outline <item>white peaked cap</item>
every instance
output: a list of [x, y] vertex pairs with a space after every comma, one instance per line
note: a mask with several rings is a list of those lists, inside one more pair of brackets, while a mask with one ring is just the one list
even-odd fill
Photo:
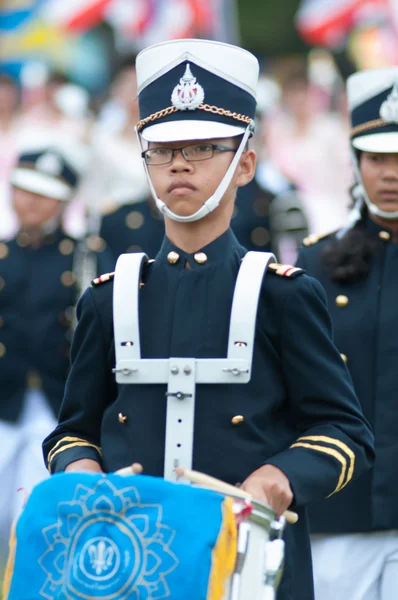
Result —
[[347, 98], [351, 115], [352, 127], [351, 135], [352, 145], [357, 149], [372, 152], [386, 153], [391, 152], [398, 152], [398, 66], [385, 68], [361, 71], [350, 76], [347, 81]]
[[[140, 111], [140, 121], [137, 127], [145, 140], [158, 142], [227, 137], [243, 134], [255, 114], [257, 84], [259, 73], [259, 65], [255, 56], [242, 48], [215, 41], [184, 39], [154, 45], [141, 52], [137, 57], [136, 66]], [[179, 102], [177, 97], [187, 73], [192, 78], [191, 99], [185, 104]], [[168, 114], [162, 114], [166, 109], [170, 109]]]

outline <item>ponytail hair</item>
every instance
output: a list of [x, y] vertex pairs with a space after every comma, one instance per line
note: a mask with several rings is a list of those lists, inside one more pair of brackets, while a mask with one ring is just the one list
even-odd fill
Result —
[[379, 238], [365, 229], [365, 223], [368, 216], [368, 209], [364, 203], [361, 209], [361, 216], [352, 229], [348, 230], [341, 239], [336, 239], [324, 249], [321, 259], [322, 264], [329, 272], [332, 280], [336, 282], [346, 284], [355, 283], [365, 278], [369, 273], [375, 252], [380, 243]]

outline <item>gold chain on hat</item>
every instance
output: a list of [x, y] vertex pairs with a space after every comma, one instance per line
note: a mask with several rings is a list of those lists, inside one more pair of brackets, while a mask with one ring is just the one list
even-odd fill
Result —
[[[198, 109], [220, 115], [233, 118], [239, 121], [243, 122], [247, 124], [251, 123], [252, 118], [232, 111], [215, 106], [213, 106], [206, 104], [199, 104]], [[152, 114], [149, 116], [141, 120], [137, 124], [137, 130], [141, 131], [146, 124], [162, 118], [171, 114], [178, 110], [175, 106], [171, 106], [167, 108]]]
[[388, 122], [381, 118], [379, 118], [359, 125], [351, 129], [350, 136], [352, 137], [360, 133], [362, 133], [378, 127], [386, 126], [391, 124], [392, 123]]

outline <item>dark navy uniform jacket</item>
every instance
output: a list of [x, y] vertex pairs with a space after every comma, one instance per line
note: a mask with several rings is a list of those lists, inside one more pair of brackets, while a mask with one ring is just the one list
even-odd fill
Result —
[[398, 477], [397, 473], [398, 457], [398, 380], [397, 376], [398, 352], [398, 244], [392, 242], [392, 234], [368, 219], [365, 226], [378, 243], [368, 276], [357, 283], [345, 284], [333, 282], [321, 262], [322, 251], [336, 238], [334, 234], [300, 251], [298, 264], [307, 270], [310, 275], [319, 279], [325, 288], [334, 330], [335, 343], [347, 362], [360, 401], [365, 415], [372, 425], [375, 437], [376, 459], [373, 468], [340, 493], [311, 509], [311, 530], [322, 533], [359, 532], [398, 528]]
[[[299, 523], [288, 528], [286, 569], [279, 600], [313, 600], [310, 551], [305, 505], [335, 492], [368, 468], [372, 461], [372, 435], [359, 407], [347, 369], [331, 340], [330, 321], [325, 305], [324, 293], [319, 283], [292, 268], [283, 267], [274, 272], [270, 269], [264, 278], [258, 315], [252, 379], [245, 385], [204, 385], [197, 387], [193, 468], [234, 484], [244, 481], [248, 475], [265, 463], [275, 465], [287, 474], [294, 493], [294, 506], [300, 514]], [[60, 472], [71, 462], [85, 457], [100, 461], [105, 471], [113, 471], [137, 461], [143, 465], [146, 473], [163, 476], [166, 407], [165, 385], [117, 386], [112, 371], [115, 364], [112, 318], [112, 281], [87, 289], [78, 306], [79, 322], [72, 347], [72, 366], [67, 384], [58, 427], [44, 442], [44, 453], [51, 472]], [[246, 252], [229, 230], [202, 250], [208, 257], [206, 264], [197, 264], [193, 255], [176, 248], [166, 237], [155, 262], [148, 265], [140, 294], [140, 330], [142, 358], [181, 356], [206, 358], [226, 356], [233, 291], [241, 259]], [[179, 259], [174, 265], [167, 262], [170, 251], [178, 252]], [[237, 414], [244, 417], [237, 426], [232, 421]], [[187, 260], [191, 268], [184, 268]]]
[[[69, 368], [69, 353], [72, 334], [71, 325], [79, 292], [73, 271], [74, 258], [77, 246], [76, 241], [59, 229], [45, 238], [39, 248], [30, 247], [27, 234], [22, 233], [10, 241], [0, 242], [0, 419], [15, 422], [19, 417], [27, 387], [41, 387], [56, 415], [62, 400], [64, 387]], [[112, 264], [105, 252], [97, 255], [99, 270]]]

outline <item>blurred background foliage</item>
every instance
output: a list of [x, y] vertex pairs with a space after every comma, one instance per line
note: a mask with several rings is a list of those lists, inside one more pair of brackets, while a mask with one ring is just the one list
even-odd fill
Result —
[[294, 17], [300, 4], [300, 0], [238, 0], [238, 13], [242, 45], [252, 51], [259, 56], [269, 56], [274, 57], [278, 55], [297, 53], [306, 53], [309, 48], [298, 35], [294, 22]]

